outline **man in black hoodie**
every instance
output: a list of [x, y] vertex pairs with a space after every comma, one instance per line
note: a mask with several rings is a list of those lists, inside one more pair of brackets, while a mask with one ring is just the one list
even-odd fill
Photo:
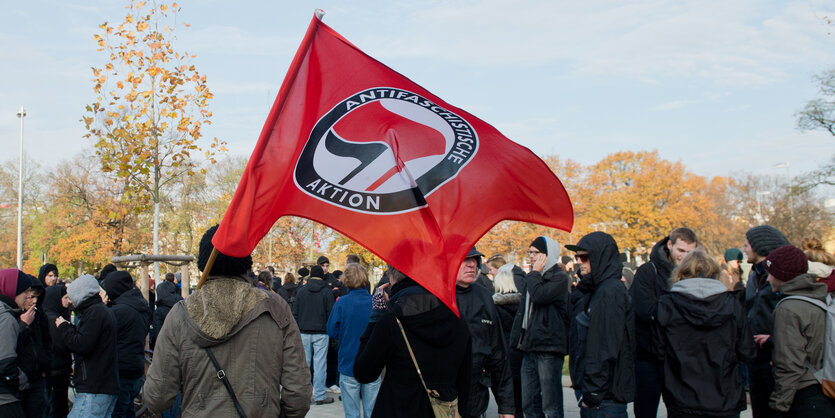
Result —
[[633, 401], [635, 393], [635, 347], [634, 314], [626, 287], [620, 281], [622, 270], [617, 244], [611, 236], [603, 232], [594, 232], [581, 238], [577, 245], [566, 245], [567, 249], [576, 252], [575, 256], [583, 278], [578, 286], [582, 286], [587, 296], [583, 299], [584, 307], [577, 320], [579, 340], [577, 345], [571, 345], [578, 351], [569, 355], [577, 358], [577, 372], [571, 374], [578, 376], [581, 395], [581, 418], [605, 417], [627, 417], [626, 404]]
[[507, 349], [500, 317], [492, 299], [492, 292], [477, 282], [477, 259], [483, 255], [473, 248], [460, 265], [456, 283], [456, 300], [458, 305], [460, 318], [466, 321], [472, 340], [472, 361], [469, 411], [465, 411], [464, 417], [481, 417], [487, 409], [489, 399], [488, 388], [492, 387], [496, 400], [500, 418], [513, 417], [515, 410], [512, 376], [508, 359]]
[[661, 394], [661, 385], [662, 363], [653, 353], [651, 345], [651, 325], [654, 320], [658, 298], [670, 291], [669, 280], [673, 269], [688, 253], [697, 247], [698, 241], [695, 232], [688, 228], [681, 227], [672, 230], [669, 236], [662, 239], [653, 246], [649, 261], [638, 268], [635, 274], [633, 284], [629, 289], [635, 313], [635, 330], [638, 344], [635, 368], [637, 390], [633, 407], [636, 418], [655, 418]]
[[769, 225], [760, 225], [749, 229], [746, 234], [742, 250], [747, 257], [747, 261], [752, 264], [746, 287], [745, 307], [755, 341], [757, 345], [756, 355], [752, 362], [748, 363], [749, 383], [752, 414], [754, 418], [768, 417], [776, 415], [768, 405], [769, 399], [774, 389], [774, 379], [772, 369], [772, 356], [773, 344], [771, 340], [773, 325], [772, 317], [779, 298], [767, 281], [768, 273], [765, 268], [766, 257], [775, 249], [790, 244], [782, 232]]
[[133, 400], [138, 394], [144, 382], [144, 350], [145, 340], [149, 330], [149, 306], [139, 289], [135, 287], [133, 277], [126, 271], [116, 271], [109, 274], [102, 283], [112, 306], [111, 310], [116, 319], [117, 331], [117, 342], [119, 369], [119, 394], [113, 414], [114, 417], [123, 417], [134, 416]]
[[510, 338], [510, 345], [522, 351], [521, 376], [522, 401], [525, 416], [536, 417], [563, 417], [564, 411], [562, 388], [562, 372], [565, 355], [568, 351], [568, 327], [569, 277], [559, 266], [559, 244], [551, 238], [539, 236], [531, 244], [528, 252], [532, 270], [526, 275], [522, 288], [518, 289], [522, 296], [519, 304]]
[[326, 361], [328, 349], [327, 321], [334, 303], [334, 294], [323, 280], [324, 272], [321, 266], [317, 265], [311, 268], [308, 283], [298, 289], [297, 296], [292, 308], [292, 312], [299, 328], [307, 362], [313, 373], [313, 384], [314, 388], [313, 401], [318, 405], [333, 403], [334, 398], [326, 396]]
[[69, 417], [109, 417], [114, 409], [119, 390], [119, 382], [117, 352], [117, 336], [116, 321], [114, 315], [104, 304], [99, 294], [100, 288], [97, 279], [91, 275], [84, 275], [67, 284], [67, 293], [79, 319], [77, 327], [59, 315], [55, 322], [57, 329], [56, 335], [63, 345], [75, 354], [74, 381], [77, 393], [74, 405]]
[[175, 304], [184, 299], [180, 294], [180, 290], [174, 282], [176, 277], [171, 273], [165, 274], [165, 281], [158, 286], [156, 290], [156, 307], [153, 313], [152, 327], [150, 333], [150, 346], [153, 351], [158, 336], [167, 315]]

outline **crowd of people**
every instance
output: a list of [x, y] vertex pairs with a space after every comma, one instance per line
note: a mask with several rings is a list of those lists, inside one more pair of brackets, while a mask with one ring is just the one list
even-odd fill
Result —
[[[826, 252], [818, 239], [807, 239], [797, 248], [775, 227], [760, 225], [747, 230], [740, 248], [709, 255], [692, 229], [675, 228], [652, 247], [647, 261], [636, 268], [624, 259], [612, 235], [595, 231], [563, 247], [549, 236], [536, 237], [527, 248], [527, 266], [514, 265], [502, 254], [486, 256], [473, 247], [459, 266], [455, 291], [458, 315], [416, 281], [390, 265], [374, 287], [358, 256], [350, 254], [341, 265], [344, 271], [332, 271], [328, 257], [281, 277], [271, 268], [254, 274], [252, 257], [235, 258], [220, 253], [210, 266], [214, 226], [201, 238], [197, 266], [209, 272], [204, 285], [183, 300], [175, 275], [168, 273], [147, 301], [129, 273], [109, 265], [96, 276], [83, 275], [64, 285], [54, 264], [43, 264], [36, 278], [17, 269], [0, 269], [0, 417], [132, 417], [138, 393], [149, 411], [168, 417], [239, 416], [302, 417], [339, 396], [346, 417], [484, 417], [492, 393], [500, 417], [564, 417], [563, 371], [567, 357], [572, 393], [583, 417], [626, 417], [629, 403], [636, 418], [656, 417], [662, 398], [669, 417], [736, 417], [750, 406], [753, 417], [835, 417], [835, 401], [822, 388], [819, 372], [835, 350], [827, 341], [826, 324], [835, 285], [835, 255]], [[75, 387], [75, 399], [67, 399], [70, 387]], [[146, 356], [153, 352], [153, 362], [147, 367]]]

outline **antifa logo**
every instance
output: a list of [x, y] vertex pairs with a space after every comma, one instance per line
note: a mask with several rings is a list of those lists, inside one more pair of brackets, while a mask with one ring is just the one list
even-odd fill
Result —
[[359, 92], [343, 100], [322, 117], [313, 128], [295, 167], [294, 180], [298, 188], [313, 197], [353, 211], [378, 214], [393, 214], [411, 211], [426, 205], [425, 198], [455, 176], [471, 160], [478, 150], [478, 137], [472, 126], [460, 116], [419, 95], [398, 88], [380, 87]]

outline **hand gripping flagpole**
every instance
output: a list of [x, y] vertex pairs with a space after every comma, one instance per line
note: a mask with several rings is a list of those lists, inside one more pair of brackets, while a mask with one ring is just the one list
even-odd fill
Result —
[[202, 272], [201, 277], [197, 285], [196, 289], [200, 289], [205, 282], [211, 270], [219, 252], [217, 248], [213, 248], [207, 263]]

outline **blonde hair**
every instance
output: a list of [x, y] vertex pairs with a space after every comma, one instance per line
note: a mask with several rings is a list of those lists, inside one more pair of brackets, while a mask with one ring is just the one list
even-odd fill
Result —
[[490, 266], [497, 269], [508, 263], [502, 255], [496, 254], [487, 259], [487, 264]]
[[670, 282], [675, 283], [683, 279], [696, 278], [705, 278], [718, 279], [722, 270], [719, 264], [704, 251], [696, 249], [687, 254], [672, 272]]
[[832, 266], [835, 265], [835, 256], [826, 252], [820, 240], [813, 238], [805, 238], [802, 242], [801, 248], [807, 257], [808, 261], [817, 262]]
[[346, 287], [350, 289], [355, 289], [366, 288], [369, 284], [366, 269], [359, 264], [351, 263], [346, 266], [343, 274], [342, 279]]
[[494, 280], [494, 285], [495, 293], [503, 294], [506, 293], [515, 293], [519, 291], [516, 287], [512, 270], [513, 264], [505, 264], [499, 268]]

